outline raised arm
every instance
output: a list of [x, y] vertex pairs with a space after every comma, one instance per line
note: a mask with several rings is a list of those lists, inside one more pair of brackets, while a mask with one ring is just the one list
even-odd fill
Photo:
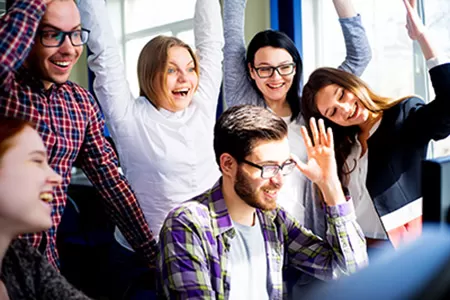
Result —
[[116, 41], [108, 16], [108, 11], [104, 0], [79, 0], [78, 5], [80, 12], [83, 27], [90, 30], [90, 37], [87, 44], [91, 52], [88, 58], [88, 65], [95, 75], [93, 86], [96, 95], [109, 126], [115, 127], [117, 121], [122, 119], [133, 99], [126, 77], [125, 69], [119, 51], [119, 47]]
[[250, 80], [247, 75], [247, 66], [245, 61], [246, 55], [246, 49], [244, 37], [244, 25], [246, 0], [223, 0], [223, 7], [224, 29], [225, 44], [224, 49], [224, 95], [226, 102], [229, 107], [241, 104], [257, 104], [253, 100], [260, 97], [253, 87]]
[[436, 50], [433, 47], [429, 36], [426, 29], [415, 10], [416, 0], [403, 0], [406, 9], [407, 15], [407, 22], [406, 27], [410, 38], [418, 42], [420, 46], [425, 59], [427, 61], [434, 58], [437, 58]]
[[199, 58], [200, 72], [199, 87], [195, 99], [202, 102], [213, 111], [212, 117], [215, 121], [215, 113], [222, 80], [222, 71], [223, 53], [222, 49], [224, 45], [223, 36], [223, 27], [219, 0], [197, 0], [195, 8], [194, 23], [194, 28], [195, 44]]
[[160, 233], [160, 247], [159, 268], [161, 276], [161, 283], [164, 293], [164, 298], [169, 299], [217, 299], [214, 291], [211, 285], [211, 276], [220, 278], [220, 274], [213, 274], [214, 270], [209, 267], [206, 254], [202, 247], [202, 240], [198, 233], [201, 232], [192, 221], [193, 217], [187, 212], [180, 213], [176, 210], [168, 215]]
[[311, 118], [310, 125], [312, 138], [310, 138], [307, 129], [302, 125], [302, 132], [309, 159], [306, 163], [298, 161], [298, 168], [312, 181], [319, 187], [326, 205], [327, 225], [326, 241], [308, 231], [287, 215], [289, 254], [291, 262], [304, 271], [320, 279], [327, 280], [333, 279], [338, 276], [341, 270], [347, 273], [352, 273], [367, 265], [367, 256], [365, 239], [361, 229], [357, 223], [352, 202], [345, 198], [338, 176], [334, 152], [333, 137], [331, 129], [326, 130], [323, 120], [319, 120], [318, 125], [315, 120]]
[[402, 111], [405, 115], [406, 120], [402, 129], [400, 136], [401, 143], [415, 143], [426, 144], [432, 139], [437, 140], [445, 138], [450, 134], [450, 66], [449, 59], [439, 55], [437, 50], [433, 46], [426, 29], [414, 8], [415, 0], [402, 0], [405, 6], [407, 15], [407, 21], [406, 28], [411, 39], [418, 42], [428, 65], [431, 81], [435, 92], [436, 98], [426, 105], [419, 99], [411, 99], [402, 103]]
[[333, 3], [337, 12], [343, 33], [346, 47], [346, 57], [343, 63], [339, 67], [339, 68], [356, 75], [361, 76], [371, 59], [371, 51], [365, 30], [362, 24], [360, 15], [356, 13], [351, 0], [333, 0]]
[[108, 214], [112, 220], [118, 227], [134, 250], [143, 256], [149, 264], [153, 264], [157, 250], [156, 242], [149, 228], [139, 204], [135, 196], [126, 180], [119, 172], [117, 158], [111, 146], [106, 140], [103, 135], [104, 124], [101, 113], [94, 99], [90, 96], [92, 110], [90, 116], [89, 124], [86, 131], [82, 149], [80, 150], [81, 166], [86, 175], [96, 188], [102, 197]]
[[4, 89], [8, 86], [13, 78], [15, 71], [22, 65], [34, 43], [34, 38], [40, 21], [45, 12], [45, 3], [50, 1], [36, 0], [15, 0], [7, 13], [0, 18], [0, 86]]

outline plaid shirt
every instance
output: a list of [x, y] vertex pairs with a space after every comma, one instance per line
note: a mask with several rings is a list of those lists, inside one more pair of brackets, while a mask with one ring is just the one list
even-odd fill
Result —
[[[223, 197], [220, 180], [211, 190], [171, 211], [168, 215], [160, 234], [160, 254], [159, 265], [164, 293], [168, 299], [228, 299], [230, 288], [230, 278], [227, 266], [231, 240], [236, 234]], [[352, 273], [367, 265], [367, 254], [364, 236], [356, 220], [351, 201], [340, 205], [326, 208], [328, 229], [326, 242], [300, 225], [296, 220], [280, 207], [272, 211], [256, 210], [262, 228], [267, 256], [269, 299], [282, 299], [284, 291], [282, 274], [287, 265], [292, 265], [311, 275], [323, 280], [335, 279], [341, 272]]]
[[[54, 266], [58, 266], [58, 256], [56, 246], [56, 231], [65, 207], [67, 189], [70, 182], [72, 165], [77, 158], [84, 172], [100, 193], [105, 202], [106, 209], [113, 221], [117, 224], [133, 247], [145, 257], [150, 264], [155, 255], [156, 244], [145, 220], [139, 205], [127, 182], [118, 172], [117, 157], [103, 135], [104, 122], [99, 108], [91, 94], [76, 84], [69, 82], [59, 85], [54, 84], [49, 90], [45, 90], [40, 80], [32, 76], [22, 65], [33, 43], [36, 30], [46, 7], [41, 0], [16, 0], [9, 12], [0, 19], [0, 115], [24, 119], [34, 123], [43, 140], [48, 152], [50, 166], [63, 177], [63, 184], [55, 189], [52, 205], [53, 226], [46, 232], [47, 246], [44, 254]], [[26, 236], [34, 246], [39, 246], [43, 233], [34, 233]]]

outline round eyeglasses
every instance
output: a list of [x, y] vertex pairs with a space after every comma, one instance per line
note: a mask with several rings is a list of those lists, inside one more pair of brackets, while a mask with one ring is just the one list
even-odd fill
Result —
[[66, 36], [69, 36], [70, 41], [73, 46], [81, 46], [88, 42], [89, 35], [90, 31], [86, 29], [82, 28], [82, 29], [71, 31], [65, 32], [67, 31], [53, 30], [43, 30], [37, 31], [40, 37], [40, 41], [43, 46], [48, 47], [60, 47], [65, 40]]
[[290, 75], [294, 72], [295, 68], [295, 63], [290, 63], [286, 64], [280, 65], [276, 67], [271, 66], [253, 67], [257, 74], [260, 78], [268, 78], [272, 77], [275, 71], [281, 76], [285, 76]]
[[277, 164], [266, 164], [262, 166], [256, 164], [252, 162], [245, 160], [241, 161], [253, 167], [257, 168], [261, 170], [261, 178], [265, 179], [269, 179], [276, 176], [280, 171], [283, 176], [285, 176], [291, 173], [294, 169], [296, 165], [295, 161], [291, 159], [286, 160], [281, 166]]

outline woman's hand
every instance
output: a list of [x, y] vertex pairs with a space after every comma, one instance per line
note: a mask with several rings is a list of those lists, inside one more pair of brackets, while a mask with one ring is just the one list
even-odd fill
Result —
[[425, 27], [415, 8], [416, 4], [416, 0], [403, 0], [407, 13], [407, 22], [406, 26], [408, 33], [409, 37], [413, 40], [417, 40], [421, 37], [422, 37], [425, 31]]
[[415, 9], [416, 0], [403, 0], [407, 13], [407, 20], [406, 29], [407, 27], [409, 37], [413, 40], [417, 40], [420, 46], [425, 59], [428, 60], [436, 57], [436, 51], [432, 45], [427, 33], [426, 32], [426, 28], [420, 18]]

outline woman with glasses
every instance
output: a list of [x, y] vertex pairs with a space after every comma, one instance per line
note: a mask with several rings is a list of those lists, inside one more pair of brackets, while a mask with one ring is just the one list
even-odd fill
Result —
[[[244, 15], [246, 0], [224, 0], [224, 31], [225, 35], [224, 58], [224, 88], [225, 98], [228, 105], [246, 104], [263, 105], [285, 120], [289, 128], [289, 133], [288, 137], [292, 153], [302, 160], [307, 158], [305, 147], [300, 132], [300, 127], [303, 123], [300, 114], [300, 80], [302, 73], [302, 61], [299, 53], [293, 41], [284, 33], [272, 30], [268, 30], [257, 33], [250, 42], [246, 51], [244, 39]], [[371, 59], [371, 54], [366, 35], [359, 16], [353, 9], [351, 0], [332, 0], [339, 16], [347, 49], [347, 56], [340, 68], [360, 76]], [[320, 236], [325, 236], [326, 228], [322, 227], [323, 222], [318, 222], [317, 217], [323, 215], [316, 212], [322, 210], [320, 202], [313, 199], [311, 185], [308, 179], [299, 172], [295, 172], [288, 177], [279, 199], [279, 203], [297, 218], [300, 222]]]
[[51, 209], [50, 204], [53, 200], [54, 188], [62, 183], [62, 178], [50, 168], [47, 162], [47, 151], [37, 131], [29, 124], [22, 120], [0, 117], [0, 259], [1, 272], [0, 279], [0, 299], [89, 299], [85, 295], [73, 288], [41, 254], [25, 240], [17, 239], [18, 234], [37, 232], [47, 230], [52, 226]]
[[420, 45], [428, 66], [431, 80], [436, 96], [435, 100], [427, 104], [417, 97], [409, 96], [397, 99], [381, 96], [372, 91], [362, 80], [355, 76], [338, 69], [322, 68], [314, 71], [304, 88], [302, 102], [302, 113], [305, 119], [312, 117], [327, 118], [329, 126], [333, 128], [338, 169], [342, 185], [348, 187], [354, 201], [357, 218], [368, 241], [369, 248], [375, 248], [380, 244], [390, 243], [395, 247], [416, 237], [421, 234], [422, 199], [421, 184], [421, 163], [426, 157], [428, 143], [432, 140], [440, 140], [450, 135], [450, 64], [443, 60], [431, 46], [429, 37], [419, 17], [407, 0], [403, 0], [407, 10], [407, 27], [410, 38], [417, 41]]
[[[79, 4], [83, 25], [91, 30], [88, 45], [92, 53], [88, 59], [89, 68], [95, 73], [94, 90], [105, 116], [112, 137], [116, 144], [123, 170], [137, 197], [152, 231], [158, 234], [166, 215], [174, 206], [203, 192], [217, 181], [220, 175], [213, 152], [213, 127], [215, 122], [217, 101], [222, 80], [223, 38], [222, 20], [219, 1], [211, 0], [197, 0], [195, 7], [194, 28], [196, 55], [189, 45], [174, 37], [158, 36], [146, 43], [139, 56], [137, 71], [139, 86], [139, 96], [136, 100], [132, 94], [125, 75], [125, 70], [113, 32], [107, 17], [108, 13], [103, 0], [81, 0]], [[116, 239], [123, 250], [129, 253], [131, 249], [122, 234], [116, 230]]]
[[[300, 114], [300, 81], [302, 73], [302, 61], [299, 53], [293, 41], [285, 34], [279, 31], [267, 30], [257, 33], [250, 42], [246, 51], [244, 37], [244, 15], [246, 0], [224, 0], [224, 33], [225, 38], [224, 55], [224, 96], [229, 107], [239, 104], [251, 104], [265, 106], [283, 119], [288, 125], [288, 138], [292, 153], [303, 161], [307, 159], [306, 148], [300, 133], [300, 128], [303, 123]], [[278, 198], [278, 203], [289, 212], [301, 223], [321, 237], [325, 237], [326, 233], [322, 203], [313, 193], [312, 184], [301, 172], [295, 171], [287, 178]], [[351, 0], [332, 0], [339, 17], [347, 49], [346, 60], [338, 67], [360, 76], [371, 59], [370, 49], [360, 16], [356, 13], [352, 6]], [[306, 283], [309, 279], [300, 279]], [[294, 273], [292, 277], [298, 276]]]

